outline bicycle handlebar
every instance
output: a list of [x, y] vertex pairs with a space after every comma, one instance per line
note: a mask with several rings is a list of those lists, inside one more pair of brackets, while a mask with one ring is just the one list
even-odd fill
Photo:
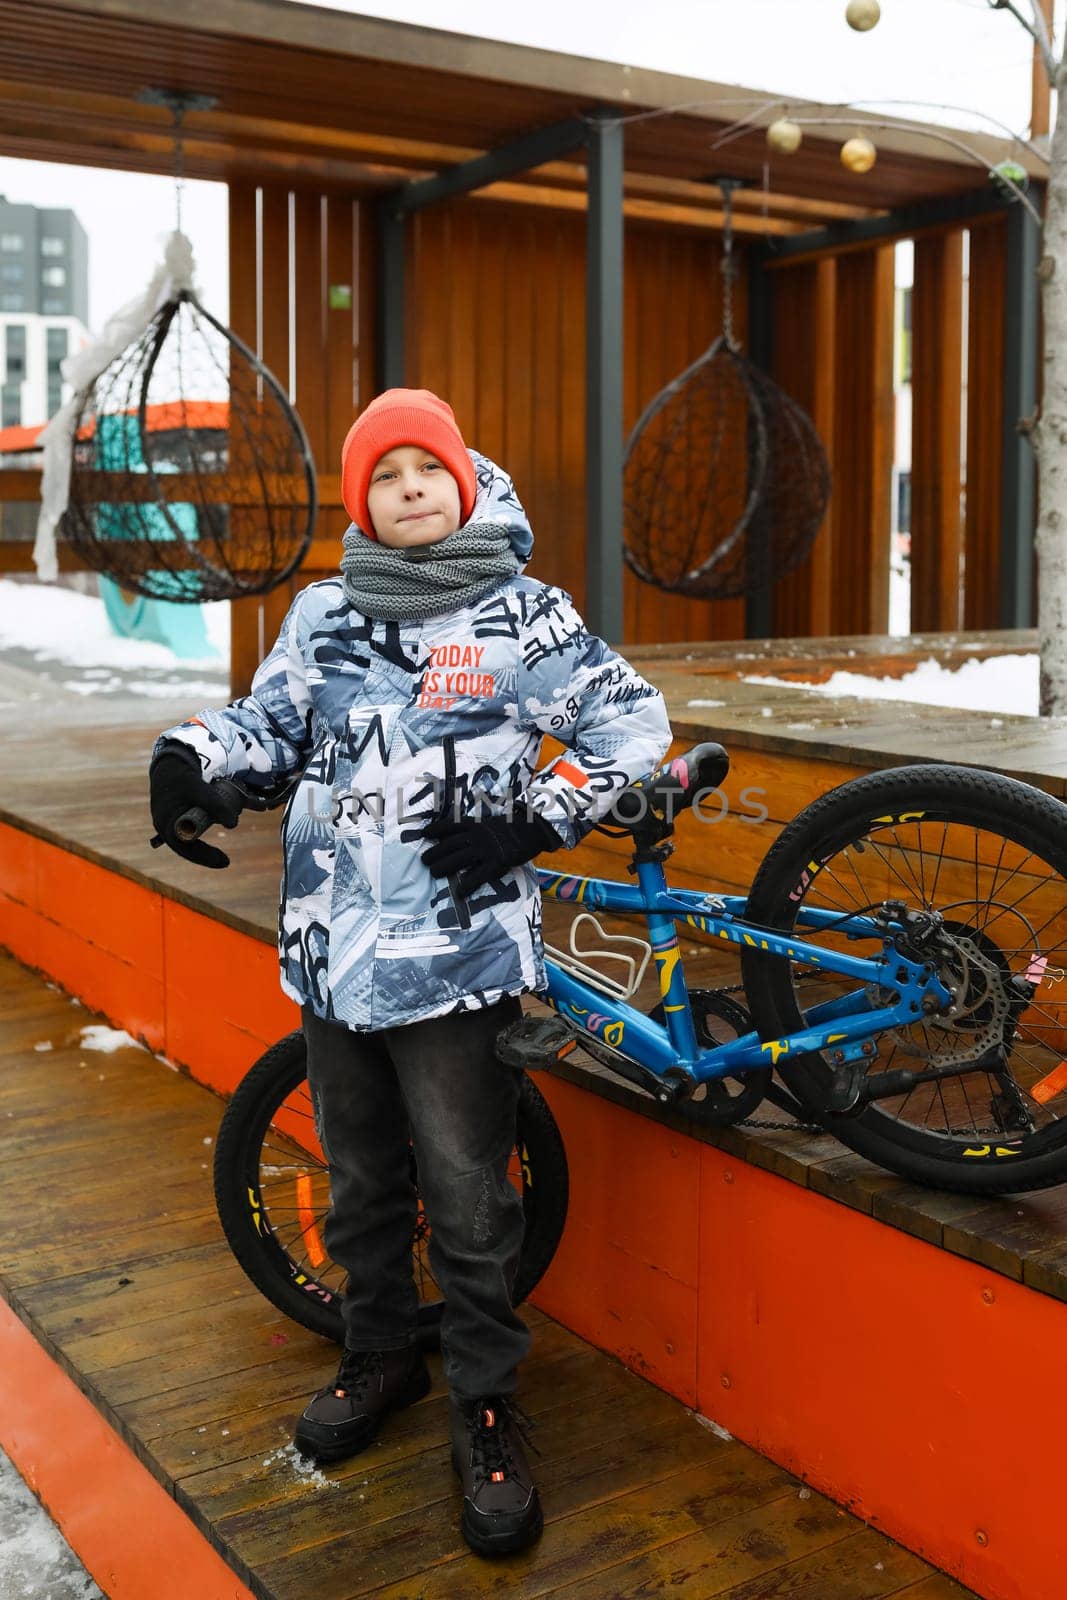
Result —
[[[191, 843], [197, 839], [217, 820], [201, 806], [195, 806], [180, 815], [174, 826], [175, 835], [182, 843]], [[248, 803], [248, 798], [236, 783], [226, 778], [212, 779], [212, 787], [217, 787], [220, 797], [235, 804], [241, 811]]]

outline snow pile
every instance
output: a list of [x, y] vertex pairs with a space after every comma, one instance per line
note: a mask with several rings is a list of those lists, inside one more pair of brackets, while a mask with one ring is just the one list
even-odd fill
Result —
[[[267, 1467], [280, 1463], [289, 1468], [299, 1482], [318, 1488], [342, 1488], [342, 1481], [329, 1478], [310, 1460], [302, 1456], [291, 1442], [290, 1443], [277, 1449], [262, 1460], [262, 1466]], [[361, 1493], [358, 1497], [361, 1501], [365, 1498]]]
[[6, 1600], [47, 1596], [49, 1600], [105, 1600], [103, 1594], [69, 1546], [57, 1526], [23, 1481], [6, 1454], [0, 1453], [0, 1595]]
[[142, 1045], [127, 1032], [102, 1025], [88, 1025], [80, 1030], [80, 1044], [83, 1049], [112, 1053], [121, 1048], [130, 1047], [144, 1049]]
[[[38, 661], [54, 660], [85, 669], [98, 668], [132, 669], [137, 668], [176, 669], [176, 656], [167, 646], [155, 642], [116, 636], [112, 631], [101, 599], [57, 586], [16, 583], [0, 577], [0, 649], [21, 649], [31, 652]], [[218, 656], [182, 661], [181, 667], [224, 674], [229, 654], [229, 601], [207, 602], [202, 608], [209, 638], [220, 652]], [[103, 686], [98, 671], [95, 683], [80, 692]]]
[[918, 664], [914, 670], [899, 678], [877, 678], [860, 673], [837, 671], [826, 683], [806, 683], [770, 676], [746, 675], [742, 681], [763, 686], [778, 686], [832, 698], [851, 695], [862, 699], [897, 700], [964, 709], [1037, 716], [1039, 711], [1039, 661], [1036, 654], [1010, 654], [979, 661], [967, 661], [957, 670], [946, 669], [932, 657]]

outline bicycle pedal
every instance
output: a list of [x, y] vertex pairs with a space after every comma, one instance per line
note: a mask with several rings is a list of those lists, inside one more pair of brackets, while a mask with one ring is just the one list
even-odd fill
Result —
[[544, 1017], [525, 1017], [503, 1029], [496, 1037], [496, 1057], [505, 1064], [525, 1070], [539, 1070], [569, 1054], [577, 1047], [578, 1039], [572, 1026], [557, 1016]]

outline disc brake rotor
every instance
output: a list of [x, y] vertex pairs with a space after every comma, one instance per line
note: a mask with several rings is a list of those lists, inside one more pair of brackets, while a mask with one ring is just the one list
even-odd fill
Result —
[[[884, 1036], [904, 1054], [935, 1062], [939, 1066], [971, 1064], [995, 1046], [1003, 1043], [1011, 1008], [1007, 987], [1011, 974], [997, 946], [975, 929], [946, 923], [941, 935], [941, 948], [937, 954], [937, 976], [957, 996], [949, 1012], [924, 1018], [921, 1026], [925, 1037], [890, 1029]], [[891, 991], [878, 989], [878, 1004], [892, 1004]]]

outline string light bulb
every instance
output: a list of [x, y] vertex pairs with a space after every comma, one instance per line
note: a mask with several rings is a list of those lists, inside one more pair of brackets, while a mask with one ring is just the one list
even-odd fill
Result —
[[849, 0], [846, 10], [846, 21], [854, 31], [865, 32], [874, 28], [880, 20], [881, 8], [878, 0]]
[[769, 147], [774, 151], [785, 154], [792, 154], [800, 147], [803, 136], [802, 128], [795, 122], [786, 118], [780, 118], [771, 123], [767, 129], [766, 139]]
[[877, 159], [877, 151], [875, 146], [870, 140], [860, 137], [855, 137], [845, 142], [840, 151], [841, 162], [851, 173], [864, 174], [872, 169]]

